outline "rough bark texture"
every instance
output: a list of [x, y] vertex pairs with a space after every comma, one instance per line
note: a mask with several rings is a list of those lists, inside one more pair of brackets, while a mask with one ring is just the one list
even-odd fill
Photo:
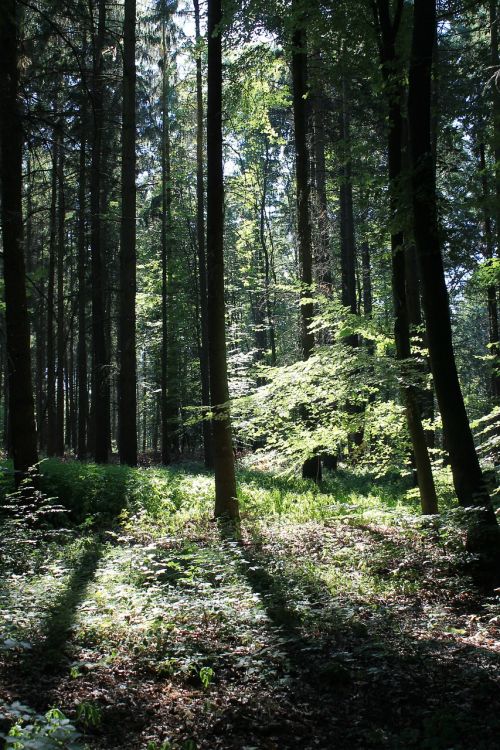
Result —
[[238, 520], [239, 512], [236, 490], [235, 469], [230, 416], [227, 371], [225, 324], [223, 233], [224, 209], [224, 195], [222, 137], [222, 50], [220, 25], [222, 20], [221, 0], [208, 0], [208, 68], [207, 79], [208, 87], [207, 110], [207, 280], [210, 377], [216, 499], [215, 504], [215, 516]]
[[126, 0], [124, 23], [123, 75], [122, 146], [121, 223], [120, 250], [119, 344], [118, 419], [118, 443], [120, 462], [132, 466], [137, 465], [137, 405], [136, 389], [137, 385], [136, 364], [136, 155], [136, 80], [135, 47], [136, 0]]
[[462, 506], [477, 508], [477, 522], [469, 536], [469, 548], [495, 555], [498, 565], [499, 530], [475, 449], [457, 372], [453, 349], [449, 304], [442, 259], [438, 223], [435, 180], [431, 139], [431, 69], [436, 30], [436, 13], [435, 0], [414, 0], [414, 23], [409, 82], [409, 116], [415, 239], [421, 275], [423, 304], [426, 323], [431, 364], [437, 398], [446, 435], [454, 484], [458, 499]]
[[17, 20], [18, 6], [16, 0], [4, 0], [0, 7], [0, 128], [1, 223], [2, 227], [7, 357], [9, 382], [8, 389], [11, 441], [16, 481], [20, 480], [27, 469], [37, 463], [36, 433], [31, 374], [30, 336], [25, 281], [25, 265], [23, 247], [22, 188], [22, 166], [23, 132], [18, 100], [19, 73], [18, 68], [18, 29]]

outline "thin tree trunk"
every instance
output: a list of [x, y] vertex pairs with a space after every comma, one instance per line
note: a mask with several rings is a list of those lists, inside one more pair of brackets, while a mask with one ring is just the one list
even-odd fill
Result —
[[[341, 259], [342, 292], [341, 296], [342, 304], [353, 314], [357, 314], [356, 285], [356, 253], [353, 208], [351, 148], [349, 86], [346, 73], [342, 78], [341, 131], [344, 150], [341, 171], [340, 200]], [[352, 335], [347, 342], [354, 346], [358, 345], [357, 335]]]
[[239, 509], [236, 491], [235, 466], [232, 439], [227, 372], [224, 282], [224, 199], [222, 117], [222, 48], [221, 29], [222, 15], [221, 0], [208, 0], [208, 59], [207, 82], [208, 86], [207, 111], [207, 276], [209, 352], [215, 482], [215, 516], [235, 520], [239, 519]]
[[0, 116], [0, 145], [1, 217], [3, 245], [3, 263], [7, 353], [9, 378], [9, 405], [13, 459], [17, 484], [31, 466], [37, 463], [36, 433], [31, 371], [30, 338], [25, 279], [25, 265], [23, 247], [22, 188], [22, 165], [23, 131], [18, 99], [19, 91], [18, 46], [19, 42], [18, 7], [16, 0], [5, 0], [0, 6]]
[[[306, 31], [302, 24], [305, 20], [303, 13], [292, 36], [292, 91], [295, 138], [295, 155], [299, 265], [301, 288], [300, 298], [301, 340], [302, 358], [307, 361], [313, 352], [314, 346], [314, 334], [311, 329], [314, 312], [314, 306], [312, 300], [312, 238], [309, 212], [310, 208], [309, 201], [310, 188], [309, 183], [309, 157], [307, 143], [308, 129], [307, 125], [308, 115], [307, 96], [308, 92], [307, 79], [307, 48]], [[319, 456], [312, 456], [305, 461], [302, 467], [302, 477], [321, 481], [321, 460]], [[310, 419], [308, 415], [303, 414], [306, 424]]]
[[[201, 330], [200, 364], [203, 411], [207, 411], [210, 405], [210, 388], [207, 293], [207, 277], [205, 239], [205, 204], [204, 181], [204, 161], [203, 157], [204, 143], [204, 121], [201, 44], [199, 0], [193, 0], [194, 4], [196, 41], [197, 45], [196, 64], [197, 131], [196, 139], [197, 147], [197, 182], [196, 186], [197, 202], [197, 242]], [[212, 425], [205, 413], [203, 421], [203, 433], [204, 461], [207, 468], [213, 468], [212, 431]]]
[[373, 308], [372, 287], [370, 247], [368, 242], [362, 242], [361, 247], [362, 274], [363, 284], [363, 310], [364, 314], [367, 318], [371, 318]]
[[106, 348], [105, 324], [103, 249], [101, 210], [102, 176], [102, 151], [104, 108], [103, 56], [106, 22], [106, 0], [99, 0], [97, 33], [94, 39], [94, 51], [92, 93], [93, 117], [93, 138], [90, 183], [91, 207], [91, 265], [92, 287], [92, 384], [93, 450], [96, 463], [107, 463], [109, 458], [108, 452], [109, 440], [109, 365]]
[[[490, 353], [493, 358], [493, 370], [491, 376], [491, 387], [493, 398], [497, 404], [500, 399], [500, 376], [498, 372], [499, 363], [499, 337], [498, 314], [497, 297], [495, 285], [490, 284], [487, 289], [487, 302], [489, 329], [489, 335]], [[485, 258], [490, 261], [493, 257], [493, 240], [492, 225], [489, 207], [489, 189], [486, 169], [485, 146], [483, 142], [479, 143], [479, 164], [481, 176], [482, 194]]]
[[[423, 302], [427, 331], [431, 364], [439, 407], [447, 440], [455, 489], [461, 506], [477, 508], [477, 522], [468, 537], [469, 549], [484, 553], [486, 548], [490, 551], [500, 543], [500, 534], [491, 502], [478, 460], [459, 382], [453, 350], [449, 303], [439, 237], [435, 178], [431, 139], [431, 78], [432, 56], [436, 32], [436, 11], [435, 0], [414, 0], [414, 22], [409, 82], [409, 116], [415, 241], [419, 260]], [[498, 564], [498, 550], [494, 553]]]
[[329, 230], [326, 185], [325, 144], [325, 122], [324, 99], [322, 93], [318, 92], [314, 98], [313, 103], [314, 136], [313, 140], [315, 176], [314, 185], [317, 231], [317, 249], [316, 254], [317, 278], [326, 293], [331, 294], [333, 282], [332, 275], [332, 265], [330, 253], [330, 234]]
[[47, 424], [47, 456], [56, 456], [57, 448], [56, 384], [56, 350], [54, 334], [55, 308], [55, 285], [57, 230], [57, 183], [60, 154], [60, 136], [59, 129], [54, 128], [53, 139], [51, 192], [49, 254], [47, 293], [47, 387], [46, 402]]
[[166, 15], [167, 11], [164, 7], [162, 22], [162, 45], [163, 67], [162, 94], [162, 233], [161, 241], [162, 251], [161, 257], [162, 279], [162, 332], [161, 355], [161, 416], [162, 420], [161, 435], [162, 464], [167, 465], [172, 461], [172, 425], [170, 417], [170, 407], [171, 395], [169, 391], [169, 361], [170, 360], [168, 318], [169, 303], [168, 296], [170, 291], [169, 284], [169, 266], [171, 259], [171, 231], [172, 227], [171, 214], [172, 195], [171, 184], [169, 111], [169, 46], [166, 26], [167, 20]]
[[65, 322], [64, 309], [64, 268], [65, 246], [65, 205], [64, 182], [64, 164], [63, 149], [61, 144], [58, 167], [58, 215], [57, 260], [57, 332], [56, 336], [57, 348], [56, 391], [56, 422], [55, 451], [57, 456], [63, 456], [65, 448], [64, 439], [65, 405], [64, 371], [65, 351], [65, 333], [64, 326]]
[[135, 0], [126, 0], [124, 23], [122, 151], [122, 188], [121, 192], [122, 208], [120, 248], [119, 365], [118, 399], [119, 455], [121, 463], [133, 466], [137, 465], [137, 459], [136, 348], [136, 186], [135, 178], [136, 166], [136, 91], [135, 40], [136, 6]]
[[87, 293], [86, 267], [87, 261], [86, 216], [86, 113], [83, 107], [81, 114], [82, 128], [80, 147], [79, 174], [78, 207], [78, 236], [77, 240], [78, 256], [77, 265], [78, 287], [78, 328], [77, 361], [78, 384], [77, 399], [78, 426], [77, 447], [76, 453], [79, 460], [84, 460], [87, 456], [87, 432], [89, 404], [88, 394], [87, 349], [87, 343], [86, 339], [87, 331], [86, 319]]

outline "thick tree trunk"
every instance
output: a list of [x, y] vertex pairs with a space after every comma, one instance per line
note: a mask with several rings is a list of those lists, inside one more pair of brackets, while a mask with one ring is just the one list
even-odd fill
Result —
[[137, 464], [136, 341], [136, 184], [135, 178], [136, 168], [136, 80], [135, 47], [136, 0], [126, 0], [124, 23], [122, 145], [121, 226], [120, 249], [119, 345], [118, 418], [119, 435], [118, 440], [120, 462], [133, 466]]
[[213, 442], [215, 478], [215, 516], [235, 520], [239, 519], [239, 509], [236, 491], [235, 467], [232, 440], [227, 370], [225, 320], [224, 273], [224, 198], [222, 120], [222, 48], [221, 29], [222, 15], [221, 0], [208, 0], [208, 64], [207, 81], [208, 85], [207, 112], [207, 275], [209, 352]]
[[0, 6], [0, 116], [0, 168], [1, 190], [1, 219], [3, 246], [3, 263], [7, 349], [9, 384], [8, 390], [12, 451], [17, 484], [21, 480], [26, 471], [37, 462], [36, 434], [31, 372], [30, 336], [25, 281], [25, 265], [23, 247], [22, 188], [22, 165], [23, 131], [18, 98], [19, 94], [18, 45], [19, 36], [18, 17], [19, 8], [16, 0], [5, 0]]
[[99, 0], [97, 32], [94, 39], [94, 51], [92, 93], [93, 125], [93, 136], [90, 184], [91, 206], [91, 262], [92, 296], [92, 417], [94, 422], [92, 431], [94, 456], [97, 463], [107, 463], [108, 459], [110, 411], [109, 406], [109, 363], [107, 353], [105, 330], [105, 321], [103, 244], [101, 214], [103, 125], [104, 115], [103, 52], [106, 22], [106, 0]]
[[[196, 186], [197, 204], [197, 239], [201, 332], [200, 363], [202, 398], [202, 405], [205, 412], [209, 410], [210, 402], [209, 347], [208, 334], [207, 281], [206, 254], [205, 245], [205, 203], [204, 180], [204, 122], [202, 68], [199, 0], [194, 0], [196, 42], [198, 46], [196, 59], [197, 130], [196, 138], [197, 152], [197, 182]], [[212, 431], [212, 426], [206, 415], [203, 421], [203, 435], [204, 461], [207, 468], [213, 468]]]
[[436, 30], [436, 13], [435, 0], [414, 0], [414, 23], [409, 82], [409, 116], [415, 239], [419, 262], [431, 365], [439, 407], [447, 440], [455, 489], [461, 506], [477, 508], [477, 523], [469, 536], [469, 548], [479, 552], [490, 551], [497, 545], [496, 558], [498, 563], [499, 530], [476, 452], [460, 386], [453, 350], [449, 303], [440, 244], [437, 210], [436, 189], [431, 140], [431, 69]]

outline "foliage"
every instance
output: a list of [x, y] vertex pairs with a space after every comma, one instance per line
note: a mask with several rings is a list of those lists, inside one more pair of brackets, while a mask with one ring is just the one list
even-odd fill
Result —
[[42, 715], [37, 713], [32, 709], [16, 701], [4, 709], [4, 715], [16, 722], [7, 735], [2, 735], [6, 749], [17, 750], [55, 750], [60, 747], [66, 750], [81, 750], [83, 746], [80, 741], [81, 735], [60, 710], [56, 708], [51, 709]]

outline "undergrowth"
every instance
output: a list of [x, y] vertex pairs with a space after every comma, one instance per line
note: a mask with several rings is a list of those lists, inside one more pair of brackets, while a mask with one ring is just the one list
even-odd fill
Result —
[[[473, 707], [484, 703], [500, 666], [493, 659], [500, 615], [497, 598], [482, 599], [462, 572], [464, 556], [460, 513], [452, 508], [451, 479], [443, 472], [438, 483], [443, 514], [427, 520], [419, 515], [416, 493], [399, 477], [374, 481], [367, 474], [339, 472], [318, 487], [308, 482], [242, 469], [237, 480], [242, 512], [242, 540], [227, 539], [212, 521], [213, 477], [196, 466], [138, 469], [49, 460], [42, 462], [41, 496], [66, 509], [66, 517], [47, 517], [43, 533], [18, 523], [15, 535], [6, 533], [13, 520], [4, 512], [0, 572], [0, 697], [4, 702], [2, 729], [9, 747], [49, 749], [68, 733], [68, 746], [101, 750], [164, 748], [169, 750], [307, 748], [466, 748], [478, 737], [484, 716]], [[500, 728], [495, 721], [474, 747], [488, 749], [491, 735]], [[449, 717], [468, 711], [467, 727]], [[487, 713], [499, 715], [497, 702], [491, 700]]]

